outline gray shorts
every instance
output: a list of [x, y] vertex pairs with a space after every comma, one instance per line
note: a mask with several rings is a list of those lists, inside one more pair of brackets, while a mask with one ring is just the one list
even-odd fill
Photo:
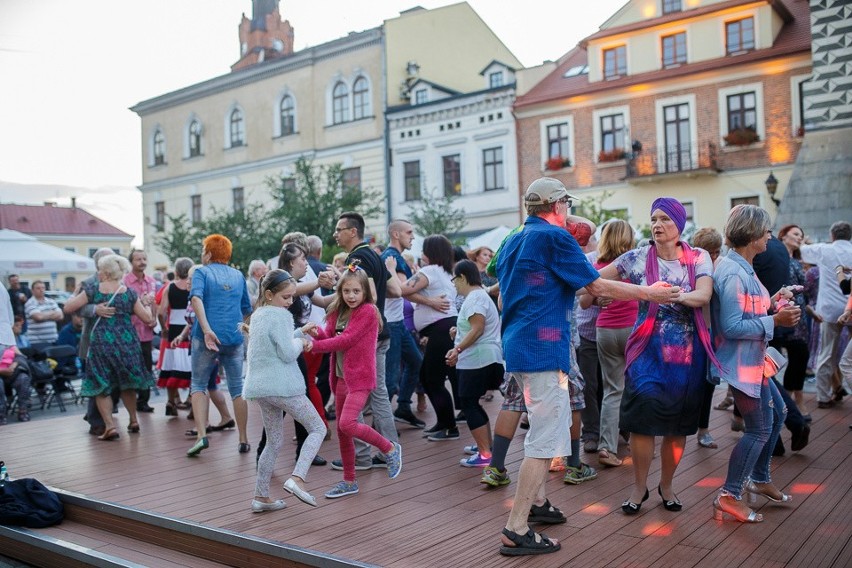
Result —
[[572, 419], [572, 412], [569, 381], [568, 375], [560, 371], [546, 371], [533, 373], [512, 373], [517, 385], [522, 392], [530, 426], [524, 441], [525, 456], [533, 458], [548, 459], [558, 456], [571, 456], [570, 431]]

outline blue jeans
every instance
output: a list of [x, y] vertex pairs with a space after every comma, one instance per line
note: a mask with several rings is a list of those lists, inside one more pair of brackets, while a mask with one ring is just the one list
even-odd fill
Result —
[[735, 402], [745, 422], [745, 433], [733, 450], [730, 458], [728, 472], [723, 491], [740, 500], [746, 480], [750, 478], [754, 483], [771, 483], [770, 464], [772, 453], [780, 433], [786, 412], [786, 407], [774, 380], [765, 380], [761, 387], [759, 399], [747, 396], [736, 388], [732, 389]]
[[410, 410], [412, 396], [419, 380], [419, 372], [422, 361], [422, 354], [412, 334], [405, 328], [404, 321], [387, 322], [386, 328], [388, 329], [390, 337], [390, 346], [386, 356], [386, 382], [388, 393], [390, 398], [397, 394], [397, 409]]
[[203, 340], [193, 337], [191, 346], [192, 352], [191, 358], [192, 376], [190, 394], [197, 392], [206, 392], [211, 374], [218, 361], [225, 373], [229, 392], [232, 399], [242, 396], [243, 386], [243, 379], [244, 343], [236, 345], [218, 345], [219, 351], [217, 352], [207, 349]]

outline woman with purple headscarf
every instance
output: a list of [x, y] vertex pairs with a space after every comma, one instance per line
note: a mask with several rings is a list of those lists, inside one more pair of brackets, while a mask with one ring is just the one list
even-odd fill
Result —
[[708, 359], [715, 361], [709, 334], [700, 308], [709, 303], [713, 288], [711, 258], [705, 250], [692, 248], [680, 238], [686, 221], [686, 212], [682, 204], [674, 198], [662, 197], [653, 202], [650, 216], [653, 239], [650, 245], [629, 251], [600, 271], [602, 277], [627, 281], [641, 285], [682, 287], [678, 303], [663, 305], [640, 301], [638, 319], [627, 341], [625, 369], [625, 383], [620, 412], [620, 428], [629, 432], [634, 466], [635, 484], [630, 496], [622, 505], [623, 513], [630, 515], [638, 513], [643, 502], [648, 499], [647, 478], [653, 456], [656, 436], [662, 436], [660, 481], [658, 491], [666, 510], [679, 511], [683, 507], [672, 488], [673, 475], [684, 452], [686, 436], [694, 435], [697, 430]]

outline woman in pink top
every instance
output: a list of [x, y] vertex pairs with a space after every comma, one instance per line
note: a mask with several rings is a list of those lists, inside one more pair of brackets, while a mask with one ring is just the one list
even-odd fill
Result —
[[[581, 307], [586, 308], [594, 304], [601, 308], [597, 321], [597, 347], [603, 386], [603, 394], [600, 416], [600, 435], [598, 447], [598, 460], [601, 465], [614, 467], [622, 464], [622, 460], [617, 457], [619, 429], [619, 413], [624, 383], [625, 353], [627, 340], [638, 317], [638, 302], [613, 300], [609, 298], [591, 296], [585, 293], [580, 296]], [[628, 222], [623, 220], [614, 220], [604, 225], [598, 247], [598, 258], [594, 265], [599, 270], [608, 265], [618, 257], [635, 246], [634, 231]]]

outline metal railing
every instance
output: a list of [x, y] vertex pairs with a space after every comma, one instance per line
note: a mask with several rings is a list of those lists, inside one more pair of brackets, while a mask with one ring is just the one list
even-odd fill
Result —
[[693, 142], [688, 144], [654, 147], [644, 147], [627, 154], [626, 178], [634, 178], [666, 174], [701, 171], [718, 171], [717, 154], [717, 146], [711, 142], [701, 145]]

